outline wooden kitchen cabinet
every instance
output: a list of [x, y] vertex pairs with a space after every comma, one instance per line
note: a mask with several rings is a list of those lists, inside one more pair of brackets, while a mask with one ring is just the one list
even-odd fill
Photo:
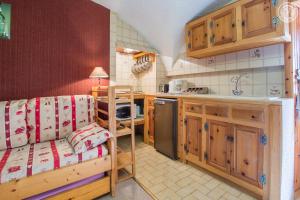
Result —
[[274, 6], [272, 6], [272, 4], [271, 0], [256, 0], [254, 1], [250, 1], [242, 5], [242, 20], [243, 38], [247, 38], [257, 36], [275, 31], [275, 27], [272, 22], [272, 17], [276, 15], [276, 10]]
[[186, 142], [185, 147], [185, 151], [188, 157], [190, 154], [199, 158], [201, 162], [202, 148], [202, 121], [200, 117], [188, 116], [188, 114], [185, 118], [185, 129], [186, 134], [185, 137]]
[[227, 141], [231, 141], [233, 140], [233, 136], [231, 135], [232, 129], [232, 125], [227, 123], [215, 121], [210, 121], [206, 123], [208, 123], [207, 140], [207, 164], [217, 168], [223, 171], [230, 172], [230, 143]]
[[149, 141], [150, 143], [154, 143], [154, 130], [155, 132], [154, 125], [154, 107], [149, 107], [148, 112], [148, 117], [149, 131], [148, 133], [149, 137]]
[[[239, 0], [224, 7], [192, 21], [186, 24], [186, 39], [187, 57], [200, 58], [233, 52], [248, 49], [254, 48], [291, 41], [291, 35], [289, 31], [289, 24], [281, 22], [277, 14], [277, 8], [288, 0], [279, 0], [275, 1], [271, 0]], [[199, 37], [197, 33], [201, 33], [200, 35], [206, 35], [207, 32], [207, 37]], [[200, 45], [205, 43], [208, 42], [208, 45]]]
[[262, 131], [260, 129], [251, 127], [241, 126], [235, 126], [234, 136], [231, 142], [231, 174], [248, 182], [252, 184], [257, 186], [262, 187], [259, 181], [260, 177], [263, 173], [263, 156], [264, 144], [261, 144]]
[[194, 26], [188, 31], [189, 39], [188, 44], [188, 48], [193, 50], [197, 50], [205, 48], [207, 48], [208, 43], [207, 34], [207, 22], [208, 21], [204, 20]]
[[154, 96], [147, 96], [145, 97], [144, 112], [144, 122], [145, 120], [144, 127], [144, 142], [147, 144], [154, 144], [154, 131], [155, 133], [154, 124], [155, 126], [154, 117]]
[[235, 13], [235, 9], [229, 9], [215, 16], [212, 16], [211, 22], [212, 34], [210, 41], [213, 46], [220, 45], [233, 42], [236, 40], [236, 27], [235, 23], [236, 23]]

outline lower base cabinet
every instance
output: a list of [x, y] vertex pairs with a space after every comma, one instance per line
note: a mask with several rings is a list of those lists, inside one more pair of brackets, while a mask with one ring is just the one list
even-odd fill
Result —
[[261, 188], [263, 187], [259, 179], [264, 176], [263, 173], [263, 152], [264, 148], [263, 139], [263, 133], [260, 129], [256, 128], [249, 127], [243, 126], [235, 126], [234, 136], [234, 140], [231, 146], [232, 150], [231, 161], [231, 174], [248, 182]]
[[231, 125], [226, 123], [214, 121], [209, 121], [207, 126], [205, 127], [208, 127], [207, 134], [207, 154], [206, 156], [207, 160], [207, 164], [217, 168], [223, 171], [227, 171], [230, 172], [230, 143], [228, 143], [229, 138], [233, 136], [229, 135], [231, 134]]
[[[222, 174], [232, 180], [238, 180], [237, 182], [243, 182], [245, 186], [250, 185], [258, 190], [262, 191], [263, 185], [265, 184], [266, 178], [263, 172], [265, 137], [263, 129], [252, 126], [236, 124], [227, 120], [222, 121], [221, 117], [217, 116], [212, 118], [221, 118], [219, 119], [211, 119], [202, 113], [190, 112], [188, 104], [184, 108], [184, 126], [183, 137], [185, 138], [184, 145], [185, 160], [223, 175]], [[207, 113], [211, 110], [206, 109]], [[226, 112], [224, 116], [228, 116]]]

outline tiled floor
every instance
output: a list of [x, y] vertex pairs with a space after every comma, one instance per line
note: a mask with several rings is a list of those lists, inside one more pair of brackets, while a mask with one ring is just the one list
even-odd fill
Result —
[[110, 194], [107, 195], [103, 197], [99, 198], [99, 200], [149, 200], [153, 199], [136, 183], [133, 179], [132, 179], [119, 183], [117, 188], [116, 195], [113, 199]]
[[151, 195], [160, 200], [192, 199], [207, 200], [252, 200], [256, 199], [236, 187], [237, 186], [230, 185], [217, 178], [205, 171], [197, 169], [189, 165], [184, 164], [178, 161], [174, 161], [157, 152], [153, 147], [144, 144], [141, 148], [137, 148], [136, 153], [137, 169], [136, 178], [139, 183], [145, 187], [147, 191], [151, 193]]

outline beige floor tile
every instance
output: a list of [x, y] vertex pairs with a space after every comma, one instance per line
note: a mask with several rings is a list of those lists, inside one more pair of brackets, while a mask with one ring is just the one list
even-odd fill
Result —
[[160, 184], [153, 185], [153, 186], [149, 188], [152, 193], [157, 194], [167, 188], [166, 186], [160, 183]]
[[212, 200], [217, 200], [225, 194], [225, 191], [218, 188], [216, 188], [214, 189], [207, 194], [208, 197]]
[[146, 146], [136, 150], [137, 158], [137, 173], [136, 177], [138, 181], [148, 189], [159, 200], [175, 200], [188, 199], [211, 200], [254, 200], [254, 198], [235, 187], [224, 182], [212, 176], [204, 170], [200, 170], [185, 164], [178, 161], [174, 161], [157, 152], [151, 146]]
[[197, 199], [200, 200], [210, 200], [210, 199], [198, 190], [197, 190], [193, 192], [192, 195], [193, 196]]
[[183, 187], [187, 185], [188, 185], [194, 181], [188, 176], [188, 177], [183, 178], [176, 182], [176, 183], [179, 187]]
[[191, 184], [191, 188], [192, 187], [201, 192], [202, 194], [207, 195], [210, 191], [208, 188], [203, 185], [196, 182], [196, 183]]
[[176, 193], [181, 197], [183, 198], [184, 197], [188, 196], [194, 192], [196, 190], [194, 188], [187, 186], [180, 188]]
[[167, 200], [179, 200], [182, 198], [179, 196], [173, 191], [169, 189], [166, 189], [162, 191], [156, 195], [155, 195], [158, 199]]
[[222, 189], [231, 194], [232, 195], [237, 197], [237, 196], [241, 195], [241, 192], [237, 189], [229, 185], [222, 183], [221, 184], [217, 186], [217, 187]]
[[251, 196], [244, 193], [242, 193], [239, 197], [240, 200], [255, 200], [255, 198]]
[[206, 187], [211, 190], [215, 188], [216, 187], [221, 184], [221, 182], [215, 179], [211, 179], [207, 184], [205, 184]]
[[231, 193], [226, 193], [221, 197], [225, 200], [239, 200], [239, 198], [230, 194]]

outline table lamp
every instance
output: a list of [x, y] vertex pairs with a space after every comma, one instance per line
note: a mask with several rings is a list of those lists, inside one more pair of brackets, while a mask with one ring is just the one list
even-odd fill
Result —
[[101, 86], [100, 87], [101, 83], [101, 78], [107, 78], [109, 77], [107, 73], [104, 71], [102, 67], [95, 67], [95, 68], [91, 74], [90, 74], [89, 78], [93, 79], [97, 78], [95, 79], [99, 79], [99, 89]]

